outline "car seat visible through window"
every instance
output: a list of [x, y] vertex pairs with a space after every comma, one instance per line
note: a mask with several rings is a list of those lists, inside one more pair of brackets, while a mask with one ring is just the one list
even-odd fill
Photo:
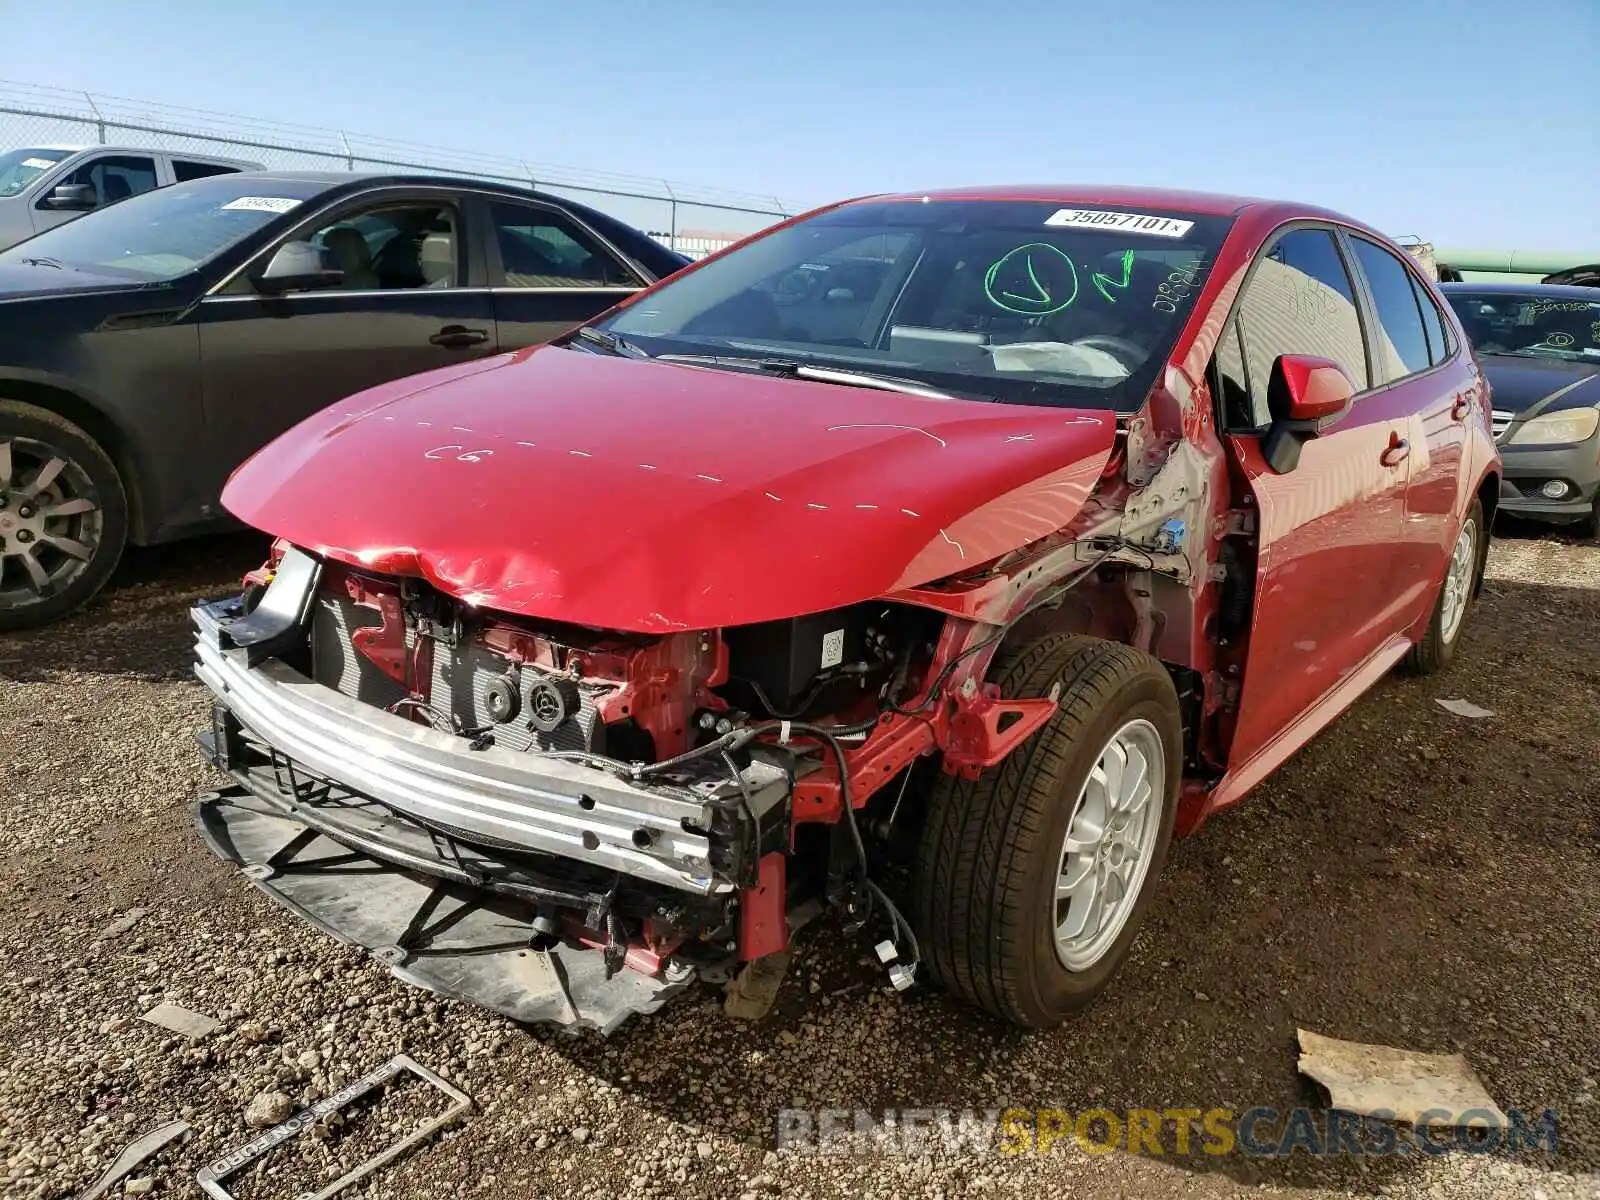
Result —
[[132, 195], [132, 189], [127, 179], [121, 175], [105, 173], [99, 197], [101, 205], [109, 205], [128, 198]]
[[425, 288], [449, 288], [454, 282], [456, 263], [454, 240], [450, 232], [437, 230], [427, 234], [423, 239], [419, 253], [419, 265]]
[[359, 231], [352, 228], [344, 227], [331, 229], [324, 235], [323, 242], [338, 260], [340, 268], [344, 273], [343, 287], [347, 289], [375, 289], [380, 285], [373, 267], [372, 258], [365, 239]]

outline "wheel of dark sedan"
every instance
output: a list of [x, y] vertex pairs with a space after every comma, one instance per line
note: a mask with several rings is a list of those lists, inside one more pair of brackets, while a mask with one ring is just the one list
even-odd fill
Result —
[[0, 630], [18, 630], [52, 622], [84, 603], [104, 585], [119, 560], [127, 534], [127, 501], [118, 472], [108, 455], [83, 429], [52, 412], [24, 403], [0, 399]]
[[1051, 634], [1004, 656], [994, 675], [1005, 697], [1044, 697], [1059, 685], [1058, 711], [1040, 732], [976, 782], [942, 775], [933, 790], [919, 852], [913, 899], [921, 947], [931, 972], [948, 990], [1010, 1022], [1033, 1028], [1053, 1027], [1094, 1000], [1106, 987], [1130, 950], [1170, 845], [1181, 773], [1182, 723], [1177, 695], [1167, 670], [1155, 659], [1120, 644], [1075, 635]]
[[1450, 664], [1474, 599], [1487, 549], [1482, 506], [1474, 501], [1454, 541], [1442, 584], [1424, 636], [1409, 652], [1405, 663], [1416, 674], [1431, 674], [1442, 670]]
[[1577, 524], [1575, 531], [1578, 537], [1594, 540], [1600, 540], [1600, 495], [1596, 495], [1590, 513]]

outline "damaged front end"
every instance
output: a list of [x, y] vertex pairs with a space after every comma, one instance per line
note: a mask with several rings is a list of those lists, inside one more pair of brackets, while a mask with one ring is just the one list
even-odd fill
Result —
[[694, 980], [733, 982], [728, 1011], [749, 1016], [751, 995], [775, 987], [792, 929], [829, 907], [852, 929], [878, 922], [878, 952], [897, 986], [910, 986], [919, 960], [912, 928], [877, 881], [914, 770], [922, 758], [973, 777], [1023, 742], [1055, 712], [1053, 698], [1007, 699], [981, 680], [990, 652], [1014, 616], [1050, 599], [1039, 579], [1083, 581], [1109, 557], [1062, 540], [1010, 576], [988, 573], [962, 590], [924, 590], [802, 617], [708, 631], [655, 634], [610, 632], [481, 611], [417, 578], [386, 576], [280, 544], [238, 597], [193, 607], [198, 675], [216, 699], [200, 744], [233, 785], [199, 798], [196, 817], [209, 846], [280, 903], [335, 936], [366, 949], [406, 981], [485, 1006], [522, 1021], [611, 1030], [633, 1013], [651, 1012]]
[[[794, 764], [758, 746], [665, 760], [688, 749], [691, 711], [655, 693], [689, 696], [717, 679], [717, 642], [695, 638], [607, 639], [590, 631], [562, 630], [573, 646], [474, 614], [419, 582], [374, 578], [289, 550], [243, 597], [195, 606], [197, 673], [218, 698], [201, 745], [237, 786], [200, 798], [197, 815], [208, 843], [277, 900], [338, 937], [370, 950], [404, 979], [484, 1004], [520, 1020], [610, 1029], [631, 1013], [651, 1011], [704, 967], [726, 970], [740, 951], [738, 896], [763, 885], [762, 859], [786, 849]], [[780, 929], [745, 938], [750, 958], [787, 935]], [[618, 751], [639, 766], [604, 770]]]

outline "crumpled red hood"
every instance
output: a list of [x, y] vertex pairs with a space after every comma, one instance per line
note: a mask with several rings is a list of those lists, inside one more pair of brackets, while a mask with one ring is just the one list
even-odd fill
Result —
[[820, 383], [632, 360], [546, 346], [405, 379], [362, 393], [299, 424], [255, 455], [229, 480], [222, 502], [239, 519], [314, 552], [386, 573], [420, 576], [463, 601], [500, 611], [619, 630], [658, 632], [778, 619], [864, 601], [975, 566], [1069, 523], [1104, 468], [1116, 437], [1114, 413], [923, 398]]

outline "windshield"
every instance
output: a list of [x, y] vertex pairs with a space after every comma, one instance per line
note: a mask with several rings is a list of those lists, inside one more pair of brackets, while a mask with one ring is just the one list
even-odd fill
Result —
[[327, 189], [328, 183], [254, 178], [248, 175], [227, 175], [179, 184], [138, 195], [37, 235], [0, 255], [0, 262], [49, 260], [50, 264], [105, 275], [121, 275], [138, 282], [165, 282], [189, 273], [235, 243]]
[[1546, 358], [1569, 361], [1600, 361], [1600, 296], [1594, 301], [1523, 293], [1452, 290], [1446, 294], [1475, 349], [1481, 354]]
[[638, 352], [784, 362], [893, 376], [966, 397], [1043, 405], [1138, 408], [1165, 359], [1232, 220], [1166, 211], [1108, 212], [1032, 201], [962, 201], [853, 203], [781, 229], [667, 284], [601, 325]]
[[0, 198], [16, 195], [46, 171], [71, 154], [71, 150], [57, 149], [19, 149], [0, 154]]

